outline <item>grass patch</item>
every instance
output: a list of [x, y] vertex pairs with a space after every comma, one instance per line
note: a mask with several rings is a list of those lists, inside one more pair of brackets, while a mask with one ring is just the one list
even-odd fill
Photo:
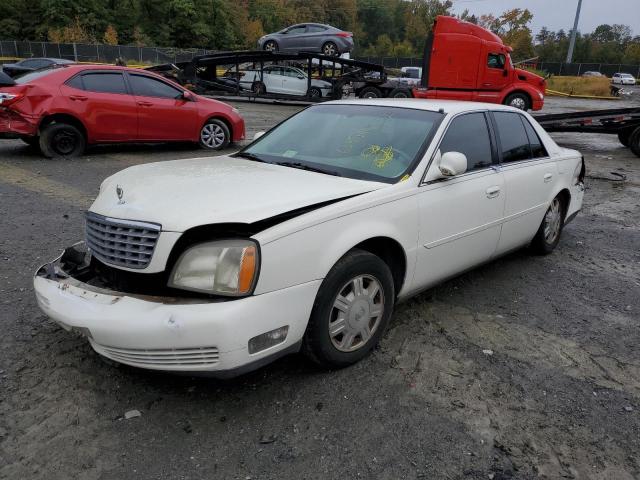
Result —
[[553, 90], [574, 95], [605, 96], [610, 97], [610, 79], [601, 77], [585, 77], [563, 76], [553, 76], [547, 80], [547, 88]]

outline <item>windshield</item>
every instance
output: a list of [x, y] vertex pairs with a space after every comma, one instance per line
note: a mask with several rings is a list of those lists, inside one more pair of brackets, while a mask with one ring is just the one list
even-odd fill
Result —
[[406, 108], [366, 105], [344, 104], [312, 106], [287, 120], [238, 154], [255, 160], [283, 164], [300, 168], [307, 168], [356, 179], [380, 181], [392, 183], [412, 172], [424, 151], [443, 115], [436, 112]]

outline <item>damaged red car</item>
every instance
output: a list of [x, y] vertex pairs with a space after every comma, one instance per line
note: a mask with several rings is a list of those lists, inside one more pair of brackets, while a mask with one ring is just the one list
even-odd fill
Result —
[[0, 78], [0, 136], [17, 136], [30, 145], [39, 148], [47, 158], [81, 156], [87, 145], [113, 143], [188, 142], [199, 143], [203, 148], [218, 150], [243, 139], [245, 135], [244, 121], [236, 109], [224, 103], [197, 95], [170, 81], [152, 73], [131, 68], [97, 65], [66, 65], [34, 71], [13, 80], [5, 75]]

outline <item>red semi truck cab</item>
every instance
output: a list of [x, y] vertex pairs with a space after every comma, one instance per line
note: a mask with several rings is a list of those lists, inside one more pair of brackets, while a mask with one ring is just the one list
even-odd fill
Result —
[[525, 110], [530, 109], [539, 110], [543, 107], [546, 83], [544, 78], [513, 66], [510, 56], [512, 49], [504, 44], [499, 36], [477, 25], [447, 16], [438, 16], [434, 24], [432, 33], [426, 40], [421, 85], [413, 89], [413, 97], [418, 98], [430, 98], [460, 100], [507, 104]]

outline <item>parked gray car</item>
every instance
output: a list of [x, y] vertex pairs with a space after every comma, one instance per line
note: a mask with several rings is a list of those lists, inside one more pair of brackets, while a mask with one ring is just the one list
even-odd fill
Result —
[[269, 51], [295, 52], [302, 51], [307, 51], [320, 52], [325, 55], [332, 56], [337, 56], [351, 51], [354, 45], [352, 33], [344, 31], [329, 25], [311, 23], [299, 24], [288, 27], [278, 32], [269, 34], [262, 37], [258, 40], [258, 48]]
[[11, 77], [15, 77], [22, 74], [42, 68], [49, 67], [53, 65], [70, 64], [75, 62], [69, 60], [54, 58], [29, 58], [10, 64], [5, 64], [2, 66], [2, 70]]

